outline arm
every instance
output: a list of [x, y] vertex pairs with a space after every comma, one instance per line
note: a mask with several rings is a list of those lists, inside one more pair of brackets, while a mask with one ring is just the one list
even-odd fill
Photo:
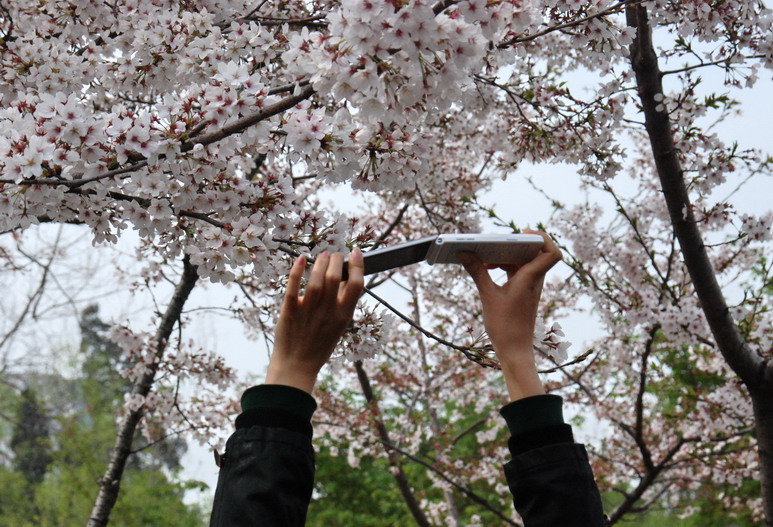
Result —
[[219, 460], [220, 470], [210, 526], [224, 527], [259, 525], [269, 527], [300, 527], [304, 525], [313, 486], [314, 468], [314, 453], [311, 445], [312, 431], [310, 420], [317, 404], [311, 395], [319, 370], [329, 358], [350, 320], [363, 288], [363, 266], [361, 253], [356, 249], [350, 257], [348, 282], [341, 283], [342, 255], [324, 253], [317, 258], [304, 293], [300, 295], [300, 284], [306, 264], [304, 257], [297, 258], [290, 272], [287, 289], [277, 325], [274, 345], [265, 384], [248, 389], [242, 397], [242, 414], [237, 418], [236, 431], [228, 440], [226, 452]]
[[511, 402], [500, 410], [511, 431], [509, 446], [513, 460], [505, 465], [505, 472], [516, 509], [522, 517], [526, 527], [601, 527], [604, 522], [599, 493], [583, 446], [574, 443], [571, 427], [563, 422], [562, 399], [555, 395], [546, 395], [538, 374], [532, 344], [538, 305], [546, 272], [562, 259], [560, 250], [546, 234], [539, 232], [544, 238], [543, 249], [534, 260], [521, 266], [504, 266], [508, 280], [501, 286], [493, 282], [488, 273], [489, 266], [479, 261], [473, 253], [461, 255], [460, 259], [472, 277], [479, 291], [483, 309], [484, 324], [499, 359]]

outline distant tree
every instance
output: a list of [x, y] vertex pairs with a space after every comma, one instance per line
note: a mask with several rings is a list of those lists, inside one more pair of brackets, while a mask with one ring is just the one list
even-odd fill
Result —
[[51, 452], [51, 427], [50, 419], [33, 389], [25, 388], [21, 393], [21, 399], [17, 409], [10, 445], [14, 455], [13, 464], [14, 470], [23, 475], [26, 481], [31, 484], [36, 484], [41, 482], [52, 459]]

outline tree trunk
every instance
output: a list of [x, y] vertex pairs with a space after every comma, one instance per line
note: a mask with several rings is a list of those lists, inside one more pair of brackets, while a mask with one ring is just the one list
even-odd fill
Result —
[[752, 399], [754, 410], [756, 435], [760, 459], [760, 467], [763, 504], [766, 526], [773, 527], [773, 380], [769, 365], [767, 366], [768, 374], [764, 389], [759, 389], [752, 391]]
[[653, 156], [673, 227], [689, 274], [707, 321], [723, 358], [750, 391], [753, 405], [760, 462], [763, 503], [766, 525], [773, 527], [773, 366], [750, 348], [742, 336], [732, 317], [710, 261], [693, 213], [682, 169], [676, 151], [668, 113], [657, 109], [659, 103], [654, 96], [663, 93], [662, 78], [658, 65], [646, 8], [640, 5], [626, 7], [627, 24], [637, 30], [630, 54]]
[[[144, 412], [144, 406], [128, 412], [121, 423], [105, 474], [99, 479], [99, 491], [88, 522], [88, 527], [102, 527], [108, 524], [110, 514], [117, 500], [121, 481], [127, 460], [130, 455], [133, 437]], [[155, 334], [156, 354], [160, 359], [163, 354], [174, 326], [178, 321], [184, 305], [196, 283], [198, 277], [196, 269], [185, 256], [183, 273]], [[158, 368], [157, 363], [149, 366], [149, 370], [133, 384], [131, 395], [146, 397], [150, 391]]]
[[[430, 524], [419, 504], [402, 469], [401, 464], [395, 452], [385, 447], [390, 467], [394, 468], [393, 474], [399, 489], [406, 503], [418, 526], [423, 527], [430, 527]], [[382, 442], [390, 446], [392, 443], [385, 425], [379, 416], [378, 402], [375, 398], [367, 373], [364, 369], [361, 361], [356, 361], [355, 366], [358, 378], [366, 400], [371, 409], [379, 436]]]

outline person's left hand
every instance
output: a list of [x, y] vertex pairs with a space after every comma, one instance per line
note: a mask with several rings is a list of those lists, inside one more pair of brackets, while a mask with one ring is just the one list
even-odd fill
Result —
[[274, 347], [266, 378], [266, 384], [278, 384], [292, 386], [311, 393], [319, 371], [329, 358], [351, 319], [358, 300], [362, 293], [364, 285], [364, 269], [363, 256], [358, 248], [350, 254], [348, 265], [349, 275], [347, 282], [341, 282], [343, 259], [342, 253], [323, 253], [317, 257], [303, 295], [300, 295], [300, 284], [307, 262], [303, 256], [296, 259], [290, 272], [287, 288], [276, 329]]

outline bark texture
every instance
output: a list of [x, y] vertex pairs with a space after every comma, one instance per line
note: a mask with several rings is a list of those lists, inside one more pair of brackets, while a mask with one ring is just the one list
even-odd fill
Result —
[[[122, 476], [130, 453], [134, 435], [145, 410], [142, 407], [136, 410], [127, 412], [120, 425], [105, 474], [99, 479], [99, 491], [88, 522], [88, 527], [102, 527], [108, 524], [111, 512], [118, 498]], [[183, 273], [177, 285], [173, 296], [161, 320], [154, 338], [156, 345], [156, 354], [160, 358], [165, 351], [170, 335], [179, 319], [184, 305], [195, 285], [198, 278], [196, 269], [185, 257]], [[150, 391], [157, 371], [157, 364], [151, 364], [147, 372], [136, 381], [132, 388], [131, 394], [146, 397]]]
[[684, 260], [703, 311], [722, 356], [733, 371], [739, 376], [750, 392], [754, 409], [756, 435], [759, 449], [762, 490], [766, 526], [773, 527], [773, 366], [748, 345], [735, 324], [707, 253], [703, 239], [694, 216], [682, 168], [675, 148], [670, 119], [667, 112], [659, 110], [655, 95], [663, 93], [662, 74], [659, 69], [646, 7], [639, 5], [626, 7], [627, 23], [636, 29], [636, 36], [632, 45], [630, 55], [654, 160], [671, 220]]

